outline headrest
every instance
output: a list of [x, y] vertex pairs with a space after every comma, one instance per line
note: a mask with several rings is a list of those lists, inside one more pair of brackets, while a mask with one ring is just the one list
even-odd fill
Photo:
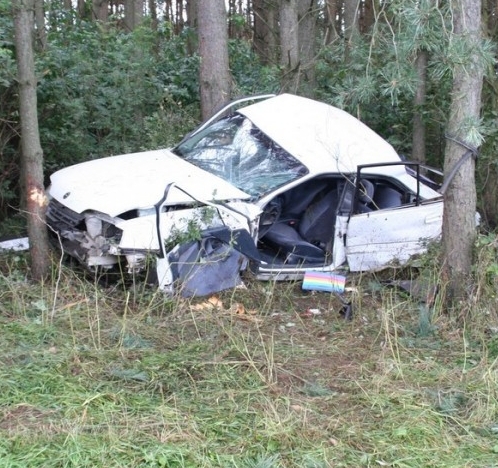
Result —
[[361, 203], [363, 203], [367, 204], [372, 202], [373, 200], [374, 193], [375, 189], [374, 184], [370, 181], [365, 179], [361, 179], [360, 182], [360, 188], [359, 199]]

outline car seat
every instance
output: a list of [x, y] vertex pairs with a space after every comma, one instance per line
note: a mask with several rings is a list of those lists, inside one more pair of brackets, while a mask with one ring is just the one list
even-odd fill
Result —
[[311, 180], [283, 194], [284, 198], [284, 206], [283, 219], [292, 219], [292, 217], [300, 216], [318, 195], [318, 194], [326, 189], [329, 183], [327, 180]]
[[379, 209], [395, 207], [398, 207], [402, 205], [402, 193], [399, 191], [389, 186], [385, 185], [381, 185], [376, 188], [374, 199], [374, 203]]
[[264, 242], [278, 249], [280, 253], [286, 254], [288, 263], [312, 262], [317, 263], [325, 263], [327, 250], [333, 240], [339, 193], [335, 188], [306, 209], [302, 217], [297, 224], [290, 224], [284, 221], [275, 223], [263, 238]]
[[372, 206], [374, 199], [375, 185], [370, 181], [365, 179], [361, 179], [360, 182], [357, 213], [365, 213], [373, 211], [373, 207]]

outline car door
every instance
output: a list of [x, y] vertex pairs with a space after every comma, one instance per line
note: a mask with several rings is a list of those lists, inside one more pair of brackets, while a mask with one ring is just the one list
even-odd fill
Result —
[[[255, 221], [259, 215], [261, 209], [252, 203], [241, 201], [219, 203], [197, 199], [182, 187], [171, 184], [165, 188], [164, 194], [155, 207], [157, 237], [160, 241], [158, 255], [155, 262], [159, 288], [167, 292], [173, 292], [173, 287], [185, 297], [208, 295], [229, 288], [234, 287], [241, 283], [239, 272], [246, 267], [247, 259], [259, 261], [259, 254], [255, 245], [255, 240], [251, 235], [255, 230]], [[176, 194], [172, 188], [187, 195], [196, 203], [179, 210], [171, 210], [169, 204]]]
[[354, 202], [350, 204], [350, 213], [348, 221], [343, 218], [343, 233], [345, 256], [351, 271], [371, 271], [383, 268], [390, 264], [404, 264], [414, 255], [426, 251], [429, 242], [439, 238], [442, 230], [443, 204], [442, 197], [437, 196], [431, 199], [422, 200], [419, 195], [420, 191], [420, 179], [414, 179], [415, 187], [407, 188], [406, 196], [400, 196], [399, 202], [387, 207], [377, 206], [372, 202], [366, 210], [358, 210], [358, 203], [359, 182], [367, 174], [362, 174], [360, 167], [356, 178]]

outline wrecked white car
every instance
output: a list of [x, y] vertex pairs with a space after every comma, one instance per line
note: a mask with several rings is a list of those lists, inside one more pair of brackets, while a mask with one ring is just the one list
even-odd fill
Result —
[[120, 269], [132, 274], [147, 269], [155, 270], [160, 288], [166, 291], [180, 290], [186, 296], [207, 294], [236, 285], [240, 280], [239, 272], [249, 267], [259, 279], [294, 279], [302, 277], [305, 271], [333, 271], [344, 265], [351, 271], [377, 270], [392, 264], [404, 264], [414, 255], [425, 251], [429, 241], [441, 237], [443, 200], [436, 184], [430, 181], [416, 163], [403, 161], [388, 143], [353, 116], [329, 105], [293, 95], [283, 94], [241, 101], [246, 105], [228, 113], [226, 109], [186, 137], [174, 148], [103, 158], [68, 167], [53, 174], [48, 192], [50, 199], [47, 217], [57, 245], [90, 269]]

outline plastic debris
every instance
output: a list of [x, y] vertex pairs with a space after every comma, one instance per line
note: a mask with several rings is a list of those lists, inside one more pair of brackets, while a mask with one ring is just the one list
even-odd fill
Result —
[[302, 288], [305, 290], [312, 290], [330, 292], [340, 293], [344, 292], [346, 280], [345, 276], [324, 272], [309, 271], [305, 273], [303, 281]]
[[9, 251], [24, 251], [29, 249], [29, 241], [28, 237], [24, 237], [22, 238], [18, 238], [4, 241], [0, 242], [0, 252], [4, 250]]
[[321, 311], [317, 308], [308, 308], [307, 310], [301, 313], [300, 314], [301, 317], [305, 318], [309, 318], [321, 315]]

